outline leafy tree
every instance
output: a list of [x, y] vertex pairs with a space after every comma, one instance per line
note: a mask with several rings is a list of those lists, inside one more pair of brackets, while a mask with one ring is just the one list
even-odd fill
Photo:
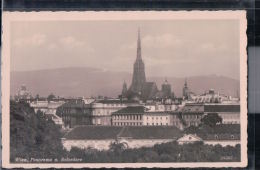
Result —
[[217, 125], [217, 124], [221, 124], [222, 122], [222, 118], [216, 113], [212, 113], [205, 115], [201, 120], [202, 124], [207, 125], [211, 127], [213, 127]]
[[55, 125], [53, 121], [47, 118], [44, 114], [39, 111], [35, 114], [33, 108], [30, 107], [28, 103], [22, 102], [18, 103], [10, 101], [10, 155], [11, 161], [15, 161], [15, 158], [19, 157], [24, 158], [30, 160], [30, 158], [59, 158], [65, 154], [61, 141], [62, 133], [61, 135], [60, 128], [56, 125]]

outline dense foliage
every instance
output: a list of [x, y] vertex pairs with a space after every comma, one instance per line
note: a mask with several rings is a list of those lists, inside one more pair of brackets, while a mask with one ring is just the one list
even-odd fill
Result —
[[36, 114], [34, 111], [27, 103], [22, 102], [18, 103], [11, 101], [10, 106], [10, 151], [11, 161], [15, 161], [15, 158], [24, 158], [29, 160], [32, 158], [59, 158], [64, 153], [63, 148], [61, 143], [61, 139], [62, 135], [59, 128], [55, 125], [53, 121], [47, 117], [41, 112], [39, 110]]
[[126, 149], [120, 144], [112, 144], [110, 150], [106, 151], [99, 151], [91, 148], [84, 150], [77, 148], [72, 148], [68, 155], [70, 157], [83, 158], [83, 162], [113, 162], [111, 163], [120, 162], [130, 163], [139, 162], [211, 162], [240, 161], [240, 145], [237, 145], [234, 147], [229, 146], [223, 147], [220, 145], [213, 146], [211, 145], [206, 145], [201, 142], [194, 143], [192, 144], [178, 145], [177, 142], [168, 142], [170, 143], [158, 144], [153, 147], [149, 148], [130, 149]]
[[216, 124], [221, 124], [222, 122], [222, 118], [217, 114], [219, 113], [210, 113], [212, 114], [208, 114], [204, 116], [201, 120], [202, 124], [207, 125], [212, 127], [218, 125]]

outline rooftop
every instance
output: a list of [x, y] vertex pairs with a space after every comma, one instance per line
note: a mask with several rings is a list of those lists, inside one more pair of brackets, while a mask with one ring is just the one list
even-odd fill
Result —
[[106, 126], [79, 126], [77, 127], [76, 127], [65, 135], [64, 138], [72, 140], [82, 140], [86, 139], [93, 140], [100, 140], [111, 139], [122, 138], [143, 139], [176, 139], [182, 136], [182, 132], [177, 128], [173, 126], [157, 126], [159, 127], [151, 126], [144, 126], [138, 127], [130, 126], [126, 127]]
[[215, 105], [205, 105], [204, 107], [204, 111], [207, 112], [240, 112], [240, 105], [236, 104], [232, 105], [226, 105], [219, 104]]
[[134, 104], [139, 102], [132, 100], [120, 100], [114, 99], [110, 99], [108, 100], [99, 100], [95, 101], [96, 103], [111, 104]]
[[114, 114], [125, 114], [129, 113], [134, 114], [145, 113], [145, 109], [147, 109], [143, 106], [128, 106], [128, 107], [121, 109], [113, 113]]

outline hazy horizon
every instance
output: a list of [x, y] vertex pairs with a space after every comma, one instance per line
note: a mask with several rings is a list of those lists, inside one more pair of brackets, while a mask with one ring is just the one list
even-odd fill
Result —
[[205, 75], [217, 75], [224, 76], [239, 80], [239, 24], [237, 20], [177, 20], [159, 21], [150, 21], [44, 21], [22, 22], [13, 22], [11, 25], [11, 71], [26, 71], [78, 67], [88, 67], [111, 71], [132, 73], [133, 69], [133, 64], [136, 58], [137, 34], [138, 26], [141, 31], [142, 51], [142, 57], [145, 64], [145, 69], [147, 77], [185, 77]]
[[[12, 72], [33, 72], [50, 70], [54, 70], [71, 69], [94, 69], [100, 71], [107, 72], [124, 73], [131, 74], [132, 76], [133, 72], [121, 71], [111, 70], [113, 71], [107, 70], [105, 70], [101, 68], [93, 67], [85, 67], [81, 66], [83, 67], [63, 67], [53, 68], [43, 69], [27, 70], [11, 71]], [[162, 77], [164, 80], [168, 78], [185, 78], [198, 77], [211, 76], [224, 77], [236, 80], [240, 81], [238, 80], [240, 79], [238, 79], [224, 75], [212, 74], [203, 74], [199, 75], [192, 75], [188, 76], [190, 75], [184, 76], [161, 76], [159, 75], [155, 76], [151, 75], [150, 77], [150, 75], [146, 75], [147, 78], [152, 77]]]

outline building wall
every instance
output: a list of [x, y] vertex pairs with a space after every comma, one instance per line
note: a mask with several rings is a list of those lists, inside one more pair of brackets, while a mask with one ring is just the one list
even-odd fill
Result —
[[175, 111], [177, 109], [177, 105], [173, 104], [153, 104], [155, 105], [150, 104], [149, 105], [145, 105], [146, 108], [149, 109], [147, 112], [152, 112], [167, 111]]
[[187, 127], [192, 126], [198, 126], [201, 122], [202, 115], [200, 114], [190, 114], [184, 113], [182, 116], [183, 120], [187, 123], [186, 124]]
[[147, 113], [143, 115], [143, 125], [146, 126], [170, 126], [171, 124], [170, 117], [172, 116], [168, 114], [151, 114]]
[[72, 147], [81, 148], [79, 149], [84, 149], [93, 148], [99, 150], [108, 150], [111, 143], [116, 141], [112, 139], [102, 140], [71, 140], [63, 139], [62, 142], [64, 148], [68, 151], [70, 151]]
[[112, 124], [112, 120], [110, 119], [112, 119], [110, 115], [106, 115], [108, 116], [93, 116], [91, 117], [92, 121], [92, 125], [111, 125]]
[[139, 126], [143, 125], [143, 115], [141, 114], [113, 114], [112, 117], [112, 125], [115, 126]]
[[[132, 103], [123, 103], [117, 102], [105, 103], [93, 102], [91, 106], [91, 114], [93, 119], [92, 123], [94, 124], [92, 125], [111, 125], [112, 113], [124, 108], [131, 105], [135, 105]], [[100, 123], [102, 124], [99, 124]]]
[[175, 126], [180, 129], [182, 130], [184, 128], [183, 125], [183, 124], [180, 119], [178, 115], [176, 114], [172, 114], [170, 117], [170, 125]]
[[[218, 114], [222, 119], [222, 123], [225, 124], [240, 124], [240, 113], [238, 112], [217, 112]], [[209, 114], [211, 113], [207, 113], [205, 114]]]
[[128, 148], [135, 148], [148, 147], [152, 147], [156, 144], [160, 144], [174, 141], [174, 139], [119, 139], [121, 140], [117, 140], [121, 143], [127, 144]]
[[[66, 150], [70, 151], [72, 147], [76, 147], [81, 149], [85, 149], [92, 148], [99, 150], [108, 150], [111, 143], [115, 142], [117, 141], [112, 139], [102, 140], [71, 140], [63, 139], [62, 142], [63, 146]], [[119, 143], [123, 143], [126, 147], [131, 148], [152, 147], [156, 144], [160, 144], [174, 141], [176, 140], [172, 139], [119, 139], [118, 141]]]

